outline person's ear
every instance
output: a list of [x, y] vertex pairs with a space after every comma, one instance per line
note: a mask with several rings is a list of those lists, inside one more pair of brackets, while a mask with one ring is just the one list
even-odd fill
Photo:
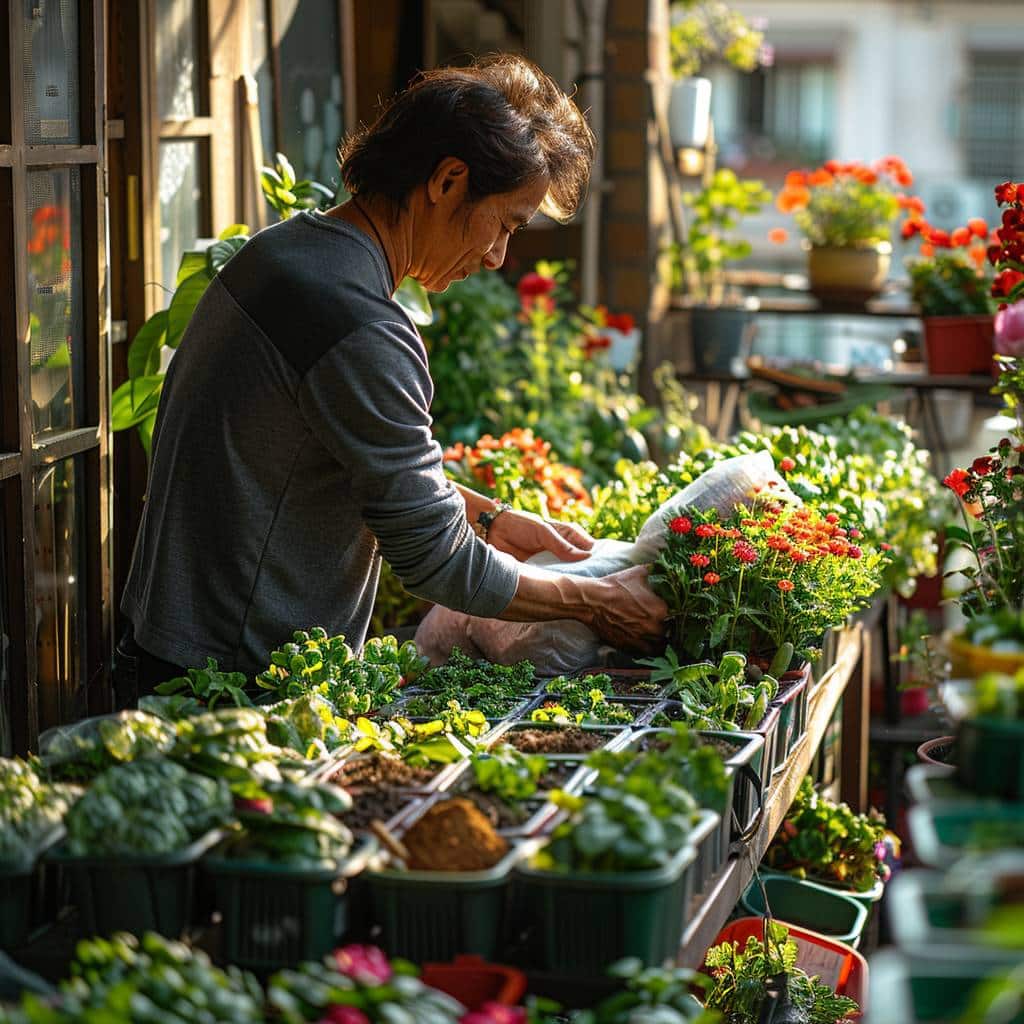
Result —
[[469, 171], [465, 162], [455, 157], [446, 157], [440, 161], [427, 182], [427, 195], [430, 202], [435, 205], [443, 202], [461, 204], [467, 195], [469, 183]]

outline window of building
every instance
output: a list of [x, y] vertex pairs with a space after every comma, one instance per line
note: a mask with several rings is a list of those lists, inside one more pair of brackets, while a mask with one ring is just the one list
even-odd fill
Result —
[[974, 52], [970, 58], [970, 74], [967, 92], [963, 139], [968, 175], [991, 182], [1017, 178], [1024, 174], [1024, 62], [1020, 53], [1000, 54]]

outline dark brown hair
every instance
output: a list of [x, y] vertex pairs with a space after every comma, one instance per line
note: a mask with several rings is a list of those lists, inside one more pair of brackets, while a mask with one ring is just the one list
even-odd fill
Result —
[[511, 54], [484, 58], [465, 68], [445, 68], [426, 72], [410, 87], [395, 97], [371, 127], [363, 127], [342, 141], [338, 151], [344, 185], [353, 194], [385, 196], [400, 206], [415, 187], [426, 182], [444, 157], [457, 157], [469, 167], [469, 197], [474, 200], [514, 190], [548, 174], [551, 183], [540, 210], [562, 222], [573, 217], [585, 194], [594, 152], [594, 136], [578, 108], [554, 81], [528, 60]]

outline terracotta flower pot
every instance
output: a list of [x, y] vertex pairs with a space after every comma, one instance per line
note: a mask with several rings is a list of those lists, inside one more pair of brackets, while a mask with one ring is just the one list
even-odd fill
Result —
[[823, 302], [864, 302], [879, 292], [889, 271], [892, 250], [889, 242], [879, 242], [872, 246], [810, 246], [808, 253], [808, 275], [811, 292]]
[[925, 348], [928, 368], [932, 374], [987, 374], [993, 371], [993, 357], [994, 316], [947, 316], [923, 318]]
[[944, 736], [927, 741], [919, 746], [916, 752], [919, 760], [923, 763], [948, 770], [951, 773], [955, 771], [955, 765], [946, 759], [953, 753], [955, 738], [951, 736]]

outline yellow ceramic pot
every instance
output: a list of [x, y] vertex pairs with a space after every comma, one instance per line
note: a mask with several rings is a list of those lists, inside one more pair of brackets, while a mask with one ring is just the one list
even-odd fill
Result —
[[976, 678], [987, 672], [998, 672], [1011, 675], [1024, 667], [1024, 652], [1007, 652], [997, 651], [987, 647], [972, 644], [961, 636], [950, 636], [947, 641], [952, 667], [952, 678]]
[[889, 271], [892, 248], [888, 242], [879, 242], [874, 245], [858, 246], [811, 246], [808, 251], [808, 278], [811, 292], [824, 301], [864, 301], [879, 292]]

